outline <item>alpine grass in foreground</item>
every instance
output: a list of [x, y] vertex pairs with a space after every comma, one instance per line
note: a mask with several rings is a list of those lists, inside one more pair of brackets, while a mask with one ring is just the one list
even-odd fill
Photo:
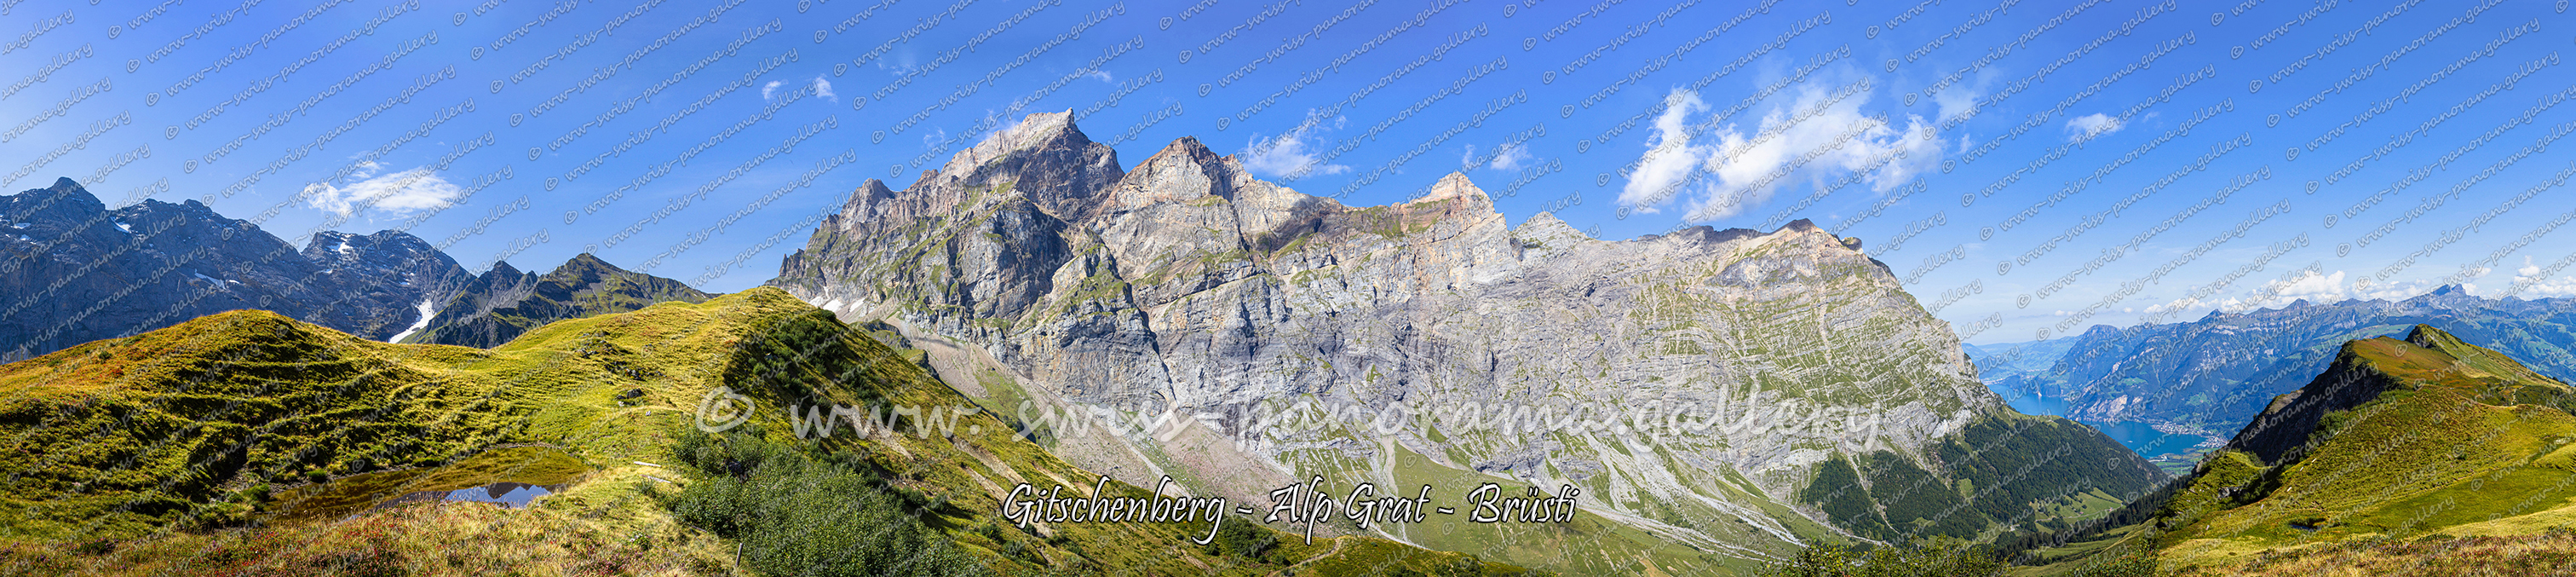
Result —
[[[1284, 539], [1237, 516], [1231, 546], [1198, 546], [1205, 524], [1067, 523], [1016, 526], [997, 518], [1004, 487], [1027, 481], [1088, 488], [1097, 476], [1060, 461], [985, 411], [966, 411], [936, 435], [908, 421], [896, 430], [804, 440], [791, 433], [790, 403], [972, 408], [973, 404], [898, 353], [777, 290], [758, 289], [698, 303], [662, 303], [638, 311], [554, 322], [492, 349], [376, 343], [260, 311], [227, 312], [130, 338], [93, 342], [0, 368], [0, 467], [17, 474], [0, 482], [0, 574], [191, 575], [316, 574], [391, 575], [846, 575], [1097, 574], [1128, 569], [1156, 574], [1262, 575], [1290, 571], [1521, 573], [1515, 568], [1371, 538]], [[699, 411], [714, 390], [748, 398], [748, 421], [711, 435], [699, 429]], [[549, 488], [522, 510], [442, 499], [507, 482]], [[1145, 490], [1113, 482], [1110, 491], [1142, 497]]]

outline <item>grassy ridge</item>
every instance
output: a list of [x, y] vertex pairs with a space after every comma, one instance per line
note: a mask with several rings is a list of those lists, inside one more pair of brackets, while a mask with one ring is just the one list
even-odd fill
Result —
[[[2564, 532], [2576, 516], [2576, 418], [2566, 408], [2576, 391], [2501, 354], [2465, 343], [2435, 328], [2419, 325], [2404, 339], [2381, 337], [2346, 342], [2332, 367], [2301, 391], [2281, 397], [2230, 446], [2207, 459], [2144, 521], [2034, 552], [2037, 558], [2068, 561], [2023, 571], [2033, 575], [2067, 574], [2100, 561], [2100, 552], [2156, 554], [2164, 571], [2186, 574], [2529, 574], [2525, 570], [2567, 571], [2576, 555]], [[2306, 431], [2306, 437], [2282, 444], [2280, 430]]]
[[[1157, 574], [1257, 575], [1321, 563], [1427, 573], [1470, 567], [1483, 574], [1515, 574], [1517, 569], [1371, 538], [1286, 542], [1252, 551], [1192, 544], [1206, 524], [1040, 523], [1023, 530], [998, 519], [1005, 488], [1023, 482], [1086, 494], [1098, 477], [1058, 460], [988, 413], [966, 414], [947, 431], [924, 432], [909, 418], [891, 432], [799, 440], [784, 408], [794, 403], [966, 408], [972, 404], [898, 353], [775, 289], [758, 289], [697, 304], [665, 303], [633, 312], [554, 322], [495, 349], [373, 343], [255, 310], [216, 315], [129, 339], [93, 343], [0, 368], [0, 468], [20, 472], [0, 488], [0, 572], [135, 574], [316, 573], [443, 574], [632, 572], [646, 574], [883, 574], [882, 556], [844, 564], [827, 553], [867, 546], [946, 550], [925, 566], [943, 574], [1087, 574], [1122, 568]], [[455, 503], [395, 507], [304, 520], [288, 514], [302, 499], [364, 482], [391, 494], [528, 473], [475, 460], [514, 447], [546, 448], [578, 462], [567, 489], [520, 512]], [[752, 399], [750, 422], [712, 437], [696, 429], [699, 405], [720, 385]], [[802, 514], [818, 503], [841, 503], [847, 515]], [[1113, 483], [1109, 492], [1142, 497], [1144, 489]], [[1235, 532], [1238, 544], [1268, 535]]]

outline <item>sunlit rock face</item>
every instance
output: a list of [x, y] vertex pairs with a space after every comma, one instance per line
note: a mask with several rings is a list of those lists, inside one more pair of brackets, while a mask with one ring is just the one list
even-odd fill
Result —
[[[1949, 326], [1926, 313], [1879, 261], [1803, 219], [1771, 232], [1700, 227], [1624, 241], [1598, 241], [1544, 212], [1512, 227], [1485, 193], [1461, 173], [1444, 176], [1414, 201], [1356, 208], [1250, 177], [1240, 162], [1183, 137], [1123, 173], [1113, 151], [1090, 141], [1060, 115], [1041, 114], [978, 145], [900, 192], [870, 180], [785, 263], [775, 284], [848, 320], [887, 319], [979, 349], [1042, 394], [1134, 415], [1176, 413], [1233, 442], [1240, 458], [1157, 457], [1158, 468], [1190, 470], [1199, 479], [1388, 478], [1400, 451], [1444, 467], [1548, 485], [1585, 486], [1586, 505], [1702, 550], [1772, 549], [1828, 517], [1795, 497], [1832, 455], [1885, 455], [1933, 472], [1947, 492], [1959, 468], [1931, 447], [1977, 422], [2018, 417], [1982, 386]], [[2086, 429], [2088, 454], [2110, 455], [2123, 485], [2158, 475], [2116, 444]], [[1333, 406], [1387, 422], [1387, 428], [1322, 423]], [[1266, 500], [1210, 479], [1200, 489]]]

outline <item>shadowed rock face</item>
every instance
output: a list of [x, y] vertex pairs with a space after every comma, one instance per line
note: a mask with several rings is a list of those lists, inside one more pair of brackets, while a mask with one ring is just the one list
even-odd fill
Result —
[[[872, 179], [784, 263], [775, 285], [851, 320], [883, 318], [982, 349], [1031, 387], [1081, 403], [1150, 415], [1174, 412], [1245, 447], [1249, 463], [1168, 463], [1203, 478], [1328, 476], [1357, 482], [1404, 450], [1444, 467], [1588, 488], [1586, 505], [1646, 518], [1678, 517], [1704, 530], [1631, 520], [1670, 538], [1710, 549], [1735, 550], [1796, 541], [1790, 531], [1812, 520], [1775, 514], [1830, 456], [1883, 454], [1949, 479], [1954, 468], [1927, 447], [1978, 422], [2018, 418], [1980, 383], [1947, 325], [1924, 312], [1885, 267], [1844, 240], [1801, 219], [1775, 231], [1690, 229], [1623, 242], [1596, 241], [1546, 213], [1511, 228], [1490, 197], [1461, 174], [1448, 174], [1419, 199], [1388, 206], [1352, 207], [1250, 177], [1239, 162], [1184, 137], [1121, 175], [1114, 154], [1054, 115], [1038, 115], [978, 146], [899, 193]], [[1403, 425], [1386, 440], [1333, 427], [1277, 426], [1289, 401], [1427, 413], [1479, 408], [1484, 424]], [[2141, 484], [2158, 475], [2115, 443], [2086, 429], [2086, 450], [2114, 460], [2098, 486]], [[1597, 425], [1580, 439], [1541, 431], [1568, 427], [1576, 415]], [[1556, 416], [1498, 425], [1496, 412]], [[1633, 424], [1669, 423], [1676, 412], [1691, 429]]]
[[192, 199], [176, 205], [153, 200], [111, 210], [71, 179], [59, 179], [53, 186], [0, 197], [0, 296], [0, 354], [0, 360], [19, 360], [91, 340], [129, 336], [217, 312], [239, 309], [271, 310], [368, 339], [388, 339], [421, 319], [420, 303], [445, 299], [472, 275], [425, 242], [404, 232], [386, 231], [367, 236], [321, 231], [303, 252], [248, 222], [225, 218]]

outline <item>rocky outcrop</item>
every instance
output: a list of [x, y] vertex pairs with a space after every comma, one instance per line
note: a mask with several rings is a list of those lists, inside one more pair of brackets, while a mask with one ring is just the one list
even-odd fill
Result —
[[71, 179], [60, 179], [51, 187], [0, 197], [0, 362], [23, 359], [87, 341], [133, 335], [213, 313], [239, 309], [271, 310], [368, 339], [383, 340], [396, 336], [428, 314], [421, 304], [445, 299], [470, 275], [444, 254], [405, 232], [386, 231], [364, 236], [322, 231], [303, 252], [248, 222], [226, 218], [193, 199], [176, 204], [151, 200], [111, 210]]
[[[1250, 177], [1239, 161], [1183, 137], [1121, 174], [1113, 151], [1089, 142], [1060, 115], [1040, 114], [986, 141], [900, 192], [870, 180], [784, 264], [775, 285], [852, 320], [883, 319], [981, 349], [1030, 388], [1119, 415], [1172, 415], [1233, 440], [1254, 462], [1227, 462], [1163, 449], [1151, 434], [1133, 441], [1163, 469], [1186, 471], [1197, 489], [1266, 503], [1225, 483], [1237, 477], [1394, 481], [1399, 462], [1423, 460], [1447, 469], [1586, 488], [1586, 507], [1704, 551], [1774, 551], [1825, 517], [1792, 498], [1832, 455], [1877, 455], [1932, 472], [1945, 495], [1963, 462], [1947, 462], [1932, 446], [1974, 424], [2018, 418], [1979, 382], [1948, 325], [1930, 316], [1860, 245], [1801, 220], [1770, 232], [1698, 227], [1621, 242], [1592, 239], [1546, 213], [1511, 227], [1489, 196], [1462, 174], [1444, 176], [1421, 198], [1388, 206], [1352, 207]], [[2093, 487], [2141, 485], [2157, 473], [2107, 439], [2078, 426], [2081, 449], [2134, 467], [2098, 467]]]
[[426, 323], [425, 328], [401, 341], [406, 343], [443, 344], [489, 348], [506, 343], [525, 332], [555, 321], [637, 310], [664, 301], [703, 302], [714, 297], [676, 280], [623, 270], [584, 252], [544, 275], [520, 271], [505, 262], [496, 262], [492, 270], [463, 284], [463, 289], [437, 309], [437, 315]]

